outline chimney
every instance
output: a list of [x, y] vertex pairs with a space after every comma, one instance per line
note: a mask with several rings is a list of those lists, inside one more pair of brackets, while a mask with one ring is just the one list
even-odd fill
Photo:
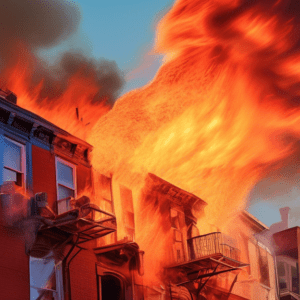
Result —
[[289, 214], [290, 208], [288, 207], [284, 207], [279, 209], [283, 226], [284, 229], [288, 229], [289, 218]]

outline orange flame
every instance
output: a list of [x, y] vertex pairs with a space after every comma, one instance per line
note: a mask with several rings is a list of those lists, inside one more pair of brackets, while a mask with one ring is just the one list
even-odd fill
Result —
[[[251, 1], [216, 1], [183, 0], [178, 1], [158, 26], [156, 51], [166, 53], [166, 61], [152, 82], [144, 88], [130, 92], [118, 100], [113, 109], [99, 120], [89, 140], [95, 145], [93, 164], [101, 170], [113, 172], [120, 181], [138, 191], [143, 181], [136, 174], [146, 174], [151, 172], [176, 185], [199, 196], [207, 202], [206, 217], [200, 220], [199, 226], [201, 234], [209, 232], [214, 225], [225, 230], [232, 214], [244, 208], [249, 191], [268, 171], [270, 167], [278, 167], [281, 160], [294, 152], [295, 144], [299, 137], [299, 127], [300, 115], [297, 109], [299, 93], [299, 53], [290, 50], [297, 45], [295, 24], [300, 20], [285, 13], [287, 9], [282, 1]], [[141, 247], [150, 245], [142, 237], [154, 235], [152, 218], [148, 220], [144, 218], [136, 238]], [[158, 257], [157, 249], [147, 249], [150, 253], [155, 250]]]
[[21, 60], [15, 65], [5, 71], [5, 88], [14, 92], [18, 97], [17, 104], [20, 106], [37, 114], [72, 134], [85, 140], [97, 120], [110, 109], [110, 106], [105, 104], [105, 98], [102, 103], [93, 104], [90, 99], [93, 99], [99, 90], [99, 86], [90, 78], [81, 74], [81, 70], [69, 78], [67, 86], [62, 95], [50, 99], [49, 97], [41, 97], [41, 92], [44, 86], [44, 78], [33, 88], [30, 83], [32, 79], [33, 73], [31, 58], [28, 55], [28, 59]]
[[[295, 1], [189, 0], [178, 0], [158, 26], [156, 50], [167, 55], [165, 62], [152, 82], [146, 87], [131, 92], [120, 98], [111, 111], [98, 120], [88, 136], [81, 134], [82, 130], [69, 119], [70, 111], [75, 113], [75, 107], [82, 105], [94, 92], [92, 83], [87, 90], [87, 85], [78, 74], [71, 79], [66, 93], [56, 102], [45, 107], [46, 100], [37, 105], [35, 101], [43, 81], [32, 91], [26, 87], [27, 76], [26, 67], [10, 73], [8, 87], [19, 95], [20, 105], [37, 113], [76, 135], [87, 139], [94, 147], [93, 165], [102, 173], [114, 173], [114, 178], [133, 189], [135, 195], [142, 188], [144, 178], [149, 171], [207, 201], [206, 216], [199, 225], [201, 234], [210, 231], [210, 224], [223, 228], [231, 214], [243, 208], [248, 194], [254, 184], [264, 176], [270, 167], [278, 166], [278, 162], [292, 153], [299, 136], [300, 113], [298, 108], [300, 92], [299, 87], [300, 76], [298, 47], [299, 9]], [[142, 237], [158, 233], [154, 240], [164, 239], [151, 217], [140, 220], [137, 216], [137, 241], [142, 248], [150, 245]], [[90, 105], [84, 108], [85, 119], [94, 122], [100, 117]], [[100, 115], [108, 110], [105, 106], [99, 106]], [[77, 102], [73, 102], [74, 94], [79, 94]], [[135, 207], [139, 207], [137, 196]], [[147, 248], [149, 253], [155, 250]]]

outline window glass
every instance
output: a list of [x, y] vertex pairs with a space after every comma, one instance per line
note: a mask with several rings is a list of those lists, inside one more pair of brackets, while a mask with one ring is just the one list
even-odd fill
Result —
[[30, 300], [41, 299], [54, 299], [53, 295], [55, 294], [56, 288], [56, 275], [55, 262], [53, 258], [46, 258], [42, 259], [30, 257]]
[[58, 200], [66, 198], [72, 196], [70, 197], [74, 197], [74, 190], [68, 188], [61, 185], [58, 185]]
[[285, 276], [285, 264], [282, 262], [278, 262], [277, 267], [278, 272], [278, 276]]
[[4, 156], [4, 166], [17, 171], [21, 172], [21, 152], [22, 148], [16, 144], [12, 142], [7, 139], [5, 139]]
[[284, 278], [279, 278], [279, 288], [282, 289], [286, 289], [287, 287], [286, 279]]
[[70, 197], [76, 198], [75, 170], [75, 165], [68, 165], [68, 163], [61, 160], [61, 159], [57, 158], [56, 162], [57, 184], [57, 210], [59, 214], [66, 212], [72, 209], [70, 205], [70, 200], [61, 200]]
[[4, 168], [2, 172], [2, 177], [3, 181], [12, 181], [16, 182], [17, 180], [17, 172], [9, 170], [9, 169]]
[[[66, 198], [72, 196], [70, 197], [74, 197], [74, 190], [72, 190], [63, 186], [59, 185], [58, 186], [58, 200]], [[59, 214], [66, 212], [72, 209], [72, 208], [70, 204], [70, 200], [64, 200], [60, 201], [57, 201], [57, 205], [58, 213]]]
[[73, 172], [73, 168], [67, 165], [62, 163], [59, 161], [57, 161], [57, 173], [58, 179], [57, 177], [58, 182], [71, 188], [74, 189], [74, 183]]

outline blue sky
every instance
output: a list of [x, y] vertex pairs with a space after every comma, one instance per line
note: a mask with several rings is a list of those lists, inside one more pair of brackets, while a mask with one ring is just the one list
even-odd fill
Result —
[[[125, 1], [119, 0], [104, 1], [100, 0], [76, 0], [81, 9], [82, 18], [79, 38], [82, 39], [80, 45], [91, 55], [96, 58], [104, 58], [110, 60], [114, 60], [125, 75], [126, 83], [122, 93], [145, 84], [154, 76], [161, 63], [161, 57], [157, 55], [149, 55], [155, 39], [155, 29], [157, 23], [173, 4], [174, 0], [159, 0], [145, 1], [129, 0]], [[131, 72], [139, 67], [139, 72]], [[78, 40], [74, 43], [77, 44]]]

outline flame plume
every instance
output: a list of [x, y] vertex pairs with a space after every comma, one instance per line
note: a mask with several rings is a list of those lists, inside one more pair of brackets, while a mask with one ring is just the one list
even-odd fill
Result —
[[[66, 50], [51, 63], [45, 59], [45, 51], [71, 37], [76, 38], [80, 21], [80, 11], [74, 2], [65, 0], [53, 0], [43, 1], [37, 0], [25, 1], [11, 0], [13, 1], [0, 0], [1, 9], [0, 16], [2, 21], [0, 31], [1, 42], [0, 53], [0, 89], [11, 89], [18, 97], [18, 105], [28, 109], [36, 113], [75, 135], [85, 138], [87, 133], [98, 119], [111, 108], [118, 95], [119, 91], [123, 84], [123, 76], [114, 62], [93, 59], [81, 51]], [[76, 116], [76, 107], [79, 112]], [[81, 48], [79, 42], [77, 47]]]
[[[245, 206], [245, 200], [252, 187], [272, 168], [280, 166], [279, 162], [294, 153], [299, 140], [300, 68], [299, 58], [300, 40], [300, 3], [295, 0], [178, 0], [159, 24], [157, 32], [156, 51], [165, 54], [165, 62], [152, 82], [143, 88], [131, 92], [120, 98], [109, 112], [98, 120], [86, 138], [94, 147], [93, 165], [101, 172], [113, 174], [122, 184], [132, 188], [136, 196], [143, 185], [143, 179], [149, 171], [207, 201], [206, 216], [199, 225], [201, 234], [211, 230], [209, 223], [223, 229], [232, 214]], [[162, 258], [165, 247], [163, 233], [159, 230], [161, 224], [149, 217], [142, 220], [138, 215], [136, 224], [137, 232], [136, 241], [149, 253], [154, 253]], [[66, 94], [72, 99], [73, 95], [83, 90], [83, 81], [90, 76], [82, 78], [82, 73], [74, 72], [68, 82], [76, 82], [75, 87], [67, 85]], [[40, 110], [36, 103], [31, 107], [26, 99], [24, 106], [44, 115], [49, 111], [45, 107]], [[14, 92], [18, 93], [17, 79], [23, 76], [19, 71], [11, 77]], [[27, 89], [28, 98], [40, 93], [42, 89], [38, 84], [36, 89]], [[59, 108], [65, 115], [72, 100], [65, 101]], [[146, 274], [156, 274], [157, 266], [151, 270], [151, 264], [146, 262]], [[67, 129], [69, 120], [60, 118], [58, 125]], [[160, 246], [152, 243], [146, 237], [155, 233], [154, 241], [161, 241]], [[93, 87], [90, 92], [80, 97], [79, 101], [93, 97]], [[93, 118], [93, 107], [88, 107], [88, 116]], [[72, 125], [74, 135], [79, 130]], [[140, 207], [137, 200], [133, 206]]]
[[166, 54], [166, 60], [153, 81], [146, 87], [129, 93], [118, 100], [115, 106], [107, 115], [100, 119], [90, 138], [91, 143], [100, 145], [95, 149], [94, 164], [104, 170], [109, 169], [115, 173], [125, 182], [135, 188], [137, 183], [134, 174], [151, 172], [178, 186], [195, 194], [207, 201], [206, 216], [201, 228], [206, 232], [205, 224], [210, 223], [221, 228], [232, 213], [244, 207], [247, 195], [255, 183], [264, 176], [270, 167], [293, 152], [299, 137], [299, 71], [297, 67], [299, 52], [299, 5], [297, 1], [201, 1], [183, 0], [177, 2], [158, 26], [156, 50]]

